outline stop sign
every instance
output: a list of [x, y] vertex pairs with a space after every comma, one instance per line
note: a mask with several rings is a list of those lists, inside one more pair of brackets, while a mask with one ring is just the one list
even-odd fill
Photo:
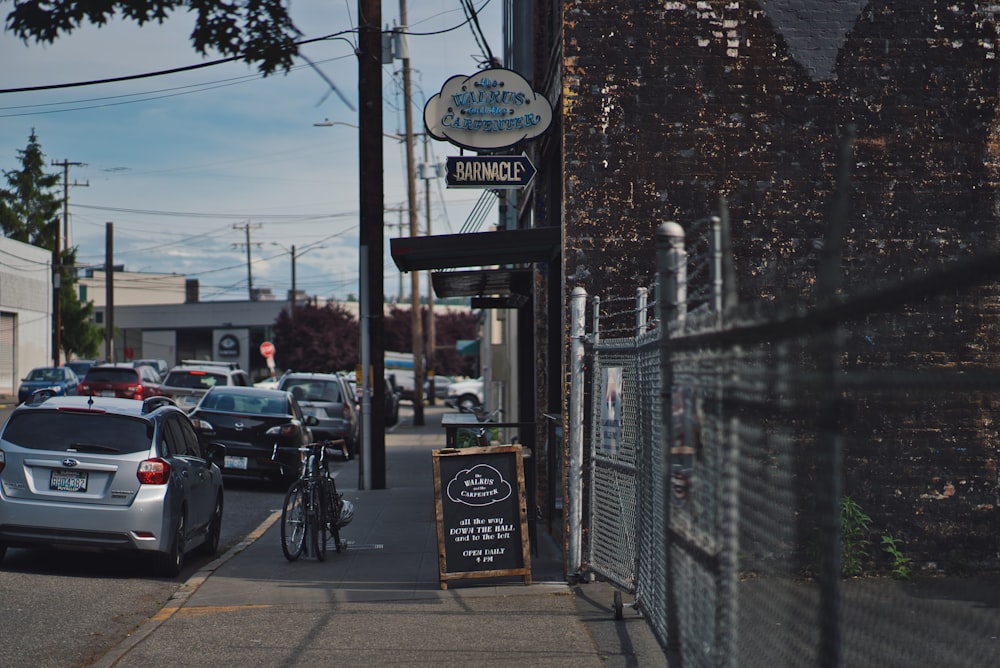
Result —
[[262, 356], [269, 359], [273, 358], [275, 351], [275, 347], [273, 343], [268, 341], [266, 341], [260, 344], [260, 352]]

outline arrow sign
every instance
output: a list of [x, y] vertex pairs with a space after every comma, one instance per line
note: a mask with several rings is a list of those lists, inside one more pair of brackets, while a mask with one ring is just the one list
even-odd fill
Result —
[[536, 172], [535, 167], [524, 153], [519, 156], [452, 156], [447, 158], [446, 184], [450, 187], [458, 188], [465, 187], [473, 187], [503, 189], [523, 188], [529, 184]]

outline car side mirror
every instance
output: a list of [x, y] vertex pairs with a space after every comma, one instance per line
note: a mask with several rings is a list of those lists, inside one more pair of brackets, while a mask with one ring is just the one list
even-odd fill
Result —
[[312, 427], [316, 426], [320, 424], [319, 420], [316, 416], [312, 415], [307, 415], [309, 416], [305, 416], [304, 423], [307, 427]]
[[206, 449], [207, 456], [209, 461], [218, 465], [221, 467], [226, 455], [226, 446], [219, 443], [209, 443]]

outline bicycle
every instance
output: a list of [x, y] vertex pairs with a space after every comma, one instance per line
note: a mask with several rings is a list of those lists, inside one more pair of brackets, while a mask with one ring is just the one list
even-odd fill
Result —
[[327, 455], [338, 452], [344, 441], [322, 441], [308, 444], [297, 449], [301, 454], [300, 476], [291, 485], [285, 495], [281, 518], [281, 539], [283, 555], [290, 561], [295, 561], [304, 553], [308, 555], [310, 551], [320, 562], [326, 559], [328, 538], [332, 538], [337, 552], [341, 552], [345, 546], [340, 537], [340, 528], [349, 523], [353, 516], [353, 506], [337, 492], [335, 480], [329, 473]]

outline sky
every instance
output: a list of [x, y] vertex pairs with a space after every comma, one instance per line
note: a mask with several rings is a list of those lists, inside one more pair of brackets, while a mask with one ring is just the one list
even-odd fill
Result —
[[[106, 228], [112, 223], [114, 262], [133, 272], [175, 273], [199, 279], [201, 300], [242, 300], [248, 297], [247, 237], [250, 242], [250, 272], [254, 288], [268, 288], [281, 300], [291, 285], [291, 247], [295, 245], [296, 287], [310, 295], [338, 299], [358, 294], [358, 67], [355, 55], [357, 0], [295, 0], [290, 13], [305, 39], [343, 33], [336, 38], [302, 46], [302, 52], [322, 74], [300, 58], [290, 72], [261, 77], [254, 66], [239, 62], [121, 82], [25, 92], [0, 92], [0, 172], [21, 169], [18, 153], [27, 146], [32, 129], [62, 188], [63, 162], [83, 164], [69, 166], [69, 245], [77, 247], [80, 266], [104, 267]], [[197, 54], [190, 40], [194, 17], [176, 11], [162, 26], [115, 22], [100, 28], [85, 26], [48, 44], [25, 43], [9, 32], [0, 32], [0, 91], [139, 75], [221, 59], [220, 53]], [[422, 106], [451, 76], [475, 73], [484, 57], [483, 43], [468, 24], [460, 0], [411, 0], [407, 3], [414, 133], [422, 133]], [[404, 142], [384, 136], [385, 292], [391, 300], [402, 288], [408, 300], [410, 276], [401, 277], [388, 254], [389, 238], [409, 235]], [[420, 234], [426, 234], [425, 185], [430, 185], [432, 234], [458, 233], [470, 218], [483, 228], [495, 222], [495, 206], [483, 217], [482, 190], [448, 189], [442, 178], [417, 181]], [[383, 126], [389, 136], [404, 133], [402, 61], [383, 66]], [[502, 50], [501, 0], [473, 0], [487, 47], [499, 58]], [[426, 142], [430, 164], [442, 163], [460, 149], [431, 139]], [[399, 3], [382, 2], [383, 25], [399, 26]], [[416, 162], [424, 162], [424, 138], [415, 138]], [[13, 5], [1, 3], [4, 18]]]

